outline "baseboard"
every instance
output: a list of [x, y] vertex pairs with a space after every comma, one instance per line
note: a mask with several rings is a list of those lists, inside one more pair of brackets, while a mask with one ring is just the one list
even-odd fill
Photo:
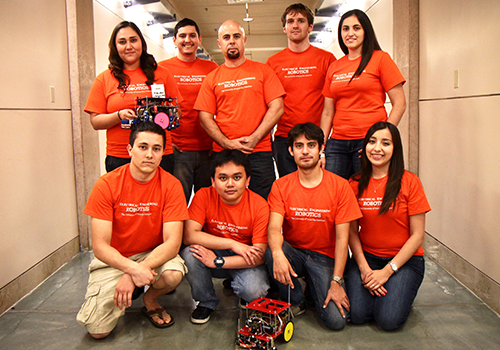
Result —
[[443, 244], [431, 235], [427, 233], [424, 242], [425, 255], [435, 261], [445, 269], [461, 283], [470, 290], [489, 307], [498, 314], [500, 314], [500, 284], [495, 281], [479, 270]]
[[25, 272], [9, 283], [0, 289], [0, 315], [10, 308], [21, 299], [28, 294], [47, 278], [50, 276], [78, 253], [80, 249], [79, 242], [79, 237], [76, 237], [71, 240]]

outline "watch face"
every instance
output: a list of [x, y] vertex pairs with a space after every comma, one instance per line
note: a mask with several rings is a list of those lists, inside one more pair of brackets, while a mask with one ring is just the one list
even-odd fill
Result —
[[225, 262], [223, 258], [221, 257], [217, 257], [214, 259], [214, 263], [218, 269], [222, 268], [222, 266], [223, 266]]

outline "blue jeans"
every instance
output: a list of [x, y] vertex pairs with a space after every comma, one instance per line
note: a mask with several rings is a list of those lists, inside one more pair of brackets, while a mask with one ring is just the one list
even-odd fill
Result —
[[249, 189], [253, 191], [262, 196], [266, 201], [270, 191], [273, 183], [276, 177], [275, 176], [274, 164], [271, 150], [265, 152], [256, 152], [249, 155], [248, 158], [250, 160], [251, 168], [251, 177], [249, 187]]
[[179, 152], [174, 149], [174, 157], [175, 161], [174, 168], [174, 175], [182, 184], [187, 203], [189, 203], [193, 187], [194, 185], [194, 194], [201, 188], [211, 186], [211, 181], [210, 166], [212, 158], [209, 151], [187, 151]]
[[[107, 172], [110, 172], [119, 167], [131, 162], [131, 158], [121, 158], [107, 155], [105, 159], [105, 167]], [[173, 175], [174, 167], [174, 157], [172, 153], [168, 155], [163, 155], [160, 165], [163, 169]]]
[[326, 157], [326, 169], [348, 180], [353, 175], [360, 171], [360, 155], [359, 150], [361, 150], [363, 145], [363, 139], [351, 140], [342, 140], [330, 138], [327, 142], [325, 151]]
[[[379, 297], [371, 295], [367, 289], [362, 285], [361, 275], [354, 258], [349, 259], [346, 269], [346, 287], [351, 306], [350, 315], [353, 324], [362, 324], [373, 320], [383, 329], [387, 331], [393, 330], [402, 326], [406, 322], [413, 303], [424, 276], [425, 265], [423, 256], [413, 256], [410, 260], [399, 269], [398, 273], [393, 274], [385, 284], [384, 286], [387, 291], [386, 296]], [[365, 252], [365, 256], [370, 267], [374, 270], [383, 269], [393, 257], [379, 257]]]
[[[334, 259], [322, 254], [313, 251], [294, 248], [285, 241], [282, 248], [284, 253], [298, 277], [292, 277], [292, 281], [294, 285], [294, 289], [290, 289], [290, 301], [293, 306], [301, 305], [304, 300], [304, 296], [298, 276], [299, 277], [306, 277], [306, 281], [310, 289], [312, 300], [313, 298], [316, 310], [321, 321], [329, 328], [333, 330], [341, 330], [345, 326], [347, 318], [343, 318], [338, 308], [334, 302], [330, 301], [327, 307], [323, 309], [323, 304], [327, 296], [328, 291], [331, 285], [334, 268]], [[279, 289], [280, 300], [288, 301], [288, 286], [275, 281]], [[270, 249], [267, 249], [265, 256], [266, 264], [272, 278], [273, 276], [273, 258]], [[348, 311], [344, 309], [345, 314], [348, 315]]]
[[[268, 274], [264, 264], [256, 267], [243, 269], [221, 269], [209, 268], [191, 254], [189, 245], [181, 251], [181, 255], [184, 260], [188, 270], [186, 277], [191, 287], [192, 296], [195, 301], [199, 302], [199, 306], [215, 309], [219, 302], [214, 289], [212, 281], [212, 277], [219, 278], [233, 278], [231, 285], [235, 294], [246, 302], [250, 302], [266, 295], [269, 288], [269, 283]], [[237, 255], [231, 250], [214, 250], [215, 255], [224, 257]]]
[[282, 177], [293, 172], [297, 170], [297, 166], [293, 158], [290, 154], [288, 148], [288, 139], [285, 137], [276, 136], [272, 144], [273, 155], [276, 162], [278, 172], [280, 177]]

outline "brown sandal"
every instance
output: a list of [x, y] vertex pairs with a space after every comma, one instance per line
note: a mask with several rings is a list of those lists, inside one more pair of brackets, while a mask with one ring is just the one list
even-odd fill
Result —
[[[148, 311], [146, 307], [142, 307], [141, 311], [144, 315], [148, 317], [148, 318], [155, 327], [160, 328], [166, 328], [172, 326], [175, 322], [174, 318], [169, 314], [170, 318], [170, 322], [165, 322], [165, 321], [162, 316], [163, 316], [163, 312], [166, 312], [164, 308], [162, 307], [152, 310]], [[164, 324], [159, 324], [153, 317], [156, 316], [164, 320]]]

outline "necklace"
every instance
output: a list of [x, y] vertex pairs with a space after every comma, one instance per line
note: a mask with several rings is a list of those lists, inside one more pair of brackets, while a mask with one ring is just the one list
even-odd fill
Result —
[[384, 183], [384, 180], [388, 177], [384, 176], [386, 177], [382, 178], [382, 181], [377, 185], [379, 186], [375, 186], [375, 180], [373, 177], [372, 180], [374, 189], [374, 193], [377, 193], [378, 188]]

